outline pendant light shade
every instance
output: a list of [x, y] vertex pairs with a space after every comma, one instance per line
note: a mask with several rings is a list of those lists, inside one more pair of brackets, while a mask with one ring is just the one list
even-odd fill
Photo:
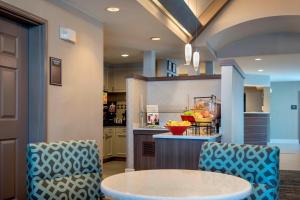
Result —
[[192, 57], [192, 47], [190, 43], [187, 43], [185, 46], [185, 60], [187, 65], [189, 65], [191, 63]]
[[195, 51], [193, 54], [193, 66], [195, 71], [198, 71], [199, 66], [200, 62], [200, 55], [199, 51]]

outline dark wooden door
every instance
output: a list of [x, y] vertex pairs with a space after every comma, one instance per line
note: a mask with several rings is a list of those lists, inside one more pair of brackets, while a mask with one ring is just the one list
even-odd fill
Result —
[[21, 25], [0, 17], [0, 200], [9, 199], [17, 199], [21, 200], [26, 199], [26, 146], [28, 139], [28, 72], [27, 68], [28, 50], [28, 32], [26, 28]]

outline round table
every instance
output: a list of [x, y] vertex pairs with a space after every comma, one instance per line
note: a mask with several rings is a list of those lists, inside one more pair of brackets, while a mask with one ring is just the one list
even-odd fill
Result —
[[238, 177], [219, 173], [196, 170], [167, 170], [152, 170], [136, 171], [114, 175], [103, 180], [101, 184], [101, 191], [107, 196], [117, 200], [177, 200], [181, 199], [190, 200], [229, 200], [242, 199], [248, 197], [251, 193], [252, 188], [250, 183], [247, 181]]

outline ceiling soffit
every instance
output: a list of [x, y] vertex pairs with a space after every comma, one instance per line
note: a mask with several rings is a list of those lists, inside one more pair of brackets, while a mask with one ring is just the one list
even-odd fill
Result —
[[185, 43], [193, 41], [205, 28], [212, 20], [225, 6], [230, 0], [207, 0], [207, 4], [204, 10], [202, 7], [203, 12], [198, 14], [200, 16], [195, 15], [191, 7], [187, 3], [186, 1], [162, 0], [137, 0], [140, 4], [161, 22], [180, 38]]

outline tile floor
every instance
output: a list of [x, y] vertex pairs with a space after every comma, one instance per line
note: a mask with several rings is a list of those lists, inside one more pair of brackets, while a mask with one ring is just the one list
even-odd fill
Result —
[[109, 176], [111, 176], [115, 174], [122, 173], [125, 171], [126, 166], [126, 162], [124, 161], [109, 161], [111, 162], [107, 162], [103, 164], [103, 178], [105, 178]]

